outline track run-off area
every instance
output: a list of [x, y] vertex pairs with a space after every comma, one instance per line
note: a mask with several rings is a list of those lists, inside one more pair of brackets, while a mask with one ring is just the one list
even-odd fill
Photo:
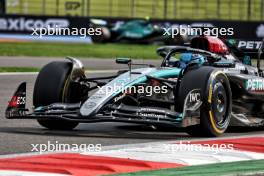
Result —
[[[27, 106], [30, 110], [32, 106], [32, 96], [33, 88], [37, 73], [0, 73], [0, 159], [0, 170], [5, 166], [6, 170], [11, 169], [15, 166], [28, 174], [36, 175], [36, 170], [30, 170], [28, 164], [36, 162], [39, 164], [36, 168], [42, 169], [42, 172], [55, 173], [59, 175], [75, 174], [76, 175], [83, 175], [89, 171], [90, 175], [120, 173], [177, 167], [201, 164], [208, 164], [222, 162], [251, 160], [252, 159], [264, 159], [264, 128], [229, 128], [227, 132], [220, 138], [197, 138], [191, 137], [181, 129], [176, 129], [172, 127], [160, 128], [155, 129], [149, 126], [124, 123], [100, 123], [80, 124], [74, 131], [53, 131], [45, 129], [39, 125], [35, 120], [9, 120], [5, 119], [5, 109], [9, 100], [19, 83], [27, 81]], [[49, 143], [52, 144], [66, 144], [79, 146], [100, 145], [100, 152], [79, 151], [74, 152], [54, 154], [43, 152], [41, 156], [39, 151], [34, 150], [34, 146], [38, 146]], [[226, 150], [216, 153], [212, 151], [199, 152], [189, 151], [174, 152], [169, 149], [174, 149], [181, 142], [190, 144], [233, 144], [234, 150]], [[92, 69], [87, 72], [87, 76], [90, 77], [115, 74], [119, 66], [116, 67], [114, 61], [108, 60], [110, 66], [103, 70], [103, 63], [95, 62]], [[41, 67], [52, 59], [47, 60], [40, 60], [36, 66], [28, 64], [27, 66]], [[19, 67], [26, 63], [17, 62], [18, 58], [15, 62]], [[55, 166], [61, 163], [62, 172]], [[0, 59], [1, 66], [7, 66], [4, 61]], [[28, 58], [28, 63], [32, 62], [32, 58]], [[72, 166], [67, 165], [67, 162], [72, 162]], [[10, 165], [2, 165], [1, 163], [10, 163]], [[0, 174], [5, 175], [4, 171], [0, 171]], [[104, 168], [99, 170], [97, 167]], [[83, 171], [77, 171], [78, 169]]]

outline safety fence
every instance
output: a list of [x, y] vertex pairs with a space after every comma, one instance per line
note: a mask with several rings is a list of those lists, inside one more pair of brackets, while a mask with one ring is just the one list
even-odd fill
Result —
[[85, 17], [89, 16], [104, 17], [117, 17], [140, 18], [169, 19], [188, 19], [192, 20], [207, 19], [230, 20], [242, 20], [259, 21], [264, 20], [264, 0], [6, 0], [6, 14], [31, 15], [73, 16], [80, 16]]

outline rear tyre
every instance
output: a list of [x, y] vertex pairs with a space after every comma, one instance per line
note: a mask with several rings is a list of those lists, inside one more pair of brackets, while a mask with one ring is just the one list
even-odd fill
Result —
[[[201, 89], [201, 95], [203, 103], [201, 107], [200, 114], [200, 125], [190, 126], [185, 129], [187, 133], [193, 136], [201, 136], [214, 137], [222, 135], [226, 130], [230, 122], [231, 114], [232, 100], [232, 96], [229, 81], [225, 74], [222, 72], [209, 67], [201, 67], [201, 68], [187, 72], [182, 81], [180, 91], [179, 98], [180, 102], [176, 102], [177, 104], [184, 105], [184, 100], [188, 92], [194, 89]], [[184, 106], [180, 106], [178, 110], [182, 110]], [[200, 80], [198, 81], [192, 81], [194, 80]]]
[[[67, 87], [69, 83], [69, 77], [71, 70], [72, 64], [69, 62], [52, 62], [43, 67], [39, 73], [35, 83], [33, 95], [33, 105], [36, 107], [42, 106], [46, 106], [53, 103], [63, 102], [67, 99], [66, 94]], [[74, 128], [78, 125], [78, 122], [74, 122], [62, 120], [37, 120], [40, 125], [46, 128], [53, 130], [70, 130]]]

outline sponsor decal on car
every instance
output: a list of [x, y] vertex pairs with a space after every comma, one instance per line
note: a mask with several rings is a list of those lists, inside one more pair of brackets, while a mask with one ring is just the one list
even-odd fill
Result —
[[264, 91], [264, 79], [256, 78], [254, 79], [249, 79], [245, 81], [245, 84], [246, 90], [256, 92], [260, 92]]
[[14, 95], [9, 103], [10, 108], [11, 107], [15, 107], [19, 105], [24, 105], [26, 102], [26, 97], [15, 96]]
[[189, 97], [189, 100], [192, 104], [192, 102], [196, 102], [200, 101], [201, 96], [199, 92], [194, 92], [196, 93], [191, 93]]
[[166, 117], [164, 115], [152, 113], [144, 113], [140, 112], [139, 115], [139, 116], [144, 117], [151, 117], [162, 118]]
[[251, 49], [258, 50], [260, 47], [262, 43], [262, 41], [250, 41], [240, 40], [238, 43], [238, 48], [243, 49]]

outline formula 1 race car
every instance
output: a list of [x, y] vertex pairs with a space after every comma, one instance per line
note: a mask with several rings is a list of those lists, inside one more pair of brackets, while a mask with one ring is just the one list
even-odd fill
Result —
[[[26, 83], [20, 84], [10, 101], [6, 110], [6, 119], [35, 119], [45, 128], [59, 130], [69, 130], [75, 128], [79, 123], [102, 122], [110, 121], [115, 122], [125, 122], [156, 125], [154, 124], [171, 125], [178, 127], [184, 127], [189, 134], [197, 136], [218, 136], [224, 133], [229, 126], [264, 126], [263, 112], [264, 94], [264, 84], [263, 71], [259, 68], [260, 56], [258, 62], [258, 67], [253, 67], [249, 56], [242, 59], [238, 58], [219, 38], [208, 37], [197, 37], [192, 40], [190, 47], [178, 46], [169, 46], [158, 48], [157, 53], [164, 58], [160, 67], [156, 68], [154, 66], [141, 64], [144, 68], [131, 69], [133, 65], [140, 65], [128, 59], [116, 59], [117, 64], [128, 64], [128, 71], [119, 71], [116, 75], [104, 77], [87, 78], [84, 72], [83, 65], [78, 59], [68, 58], [69, 62], [52, 62], [42, 68], [36, 80], [33, 95], [33, 112], [29, 113], [25, 106], [26, 102]], [[263, 49], [261, 46], [260, 57]]]
[[131, 43], [146, 44], [155, 43], [169, 45], [181, 45], [188, 41], [188, 36], [181, 35], [177, 35], [173, 38], [169, 35], [164, 35], [164, 29], [159, 25], [153, 24], [148, 20], [133, 20], [125, 22], [118, 22], [114, 24], [111, 24], [106, 21], [97, 19], [91, 19], [90, 22], [91, 27], [96, 28], [101, 28], [102, 32], [102, 35], [95, 35], [91, 36], [92, 41], [95, 43], [119, 42], [126, 43]]

